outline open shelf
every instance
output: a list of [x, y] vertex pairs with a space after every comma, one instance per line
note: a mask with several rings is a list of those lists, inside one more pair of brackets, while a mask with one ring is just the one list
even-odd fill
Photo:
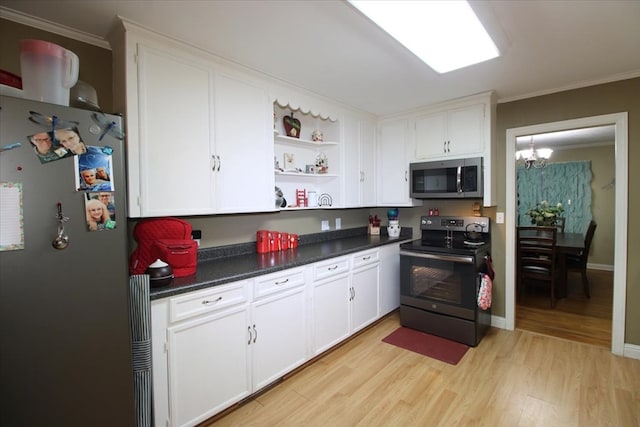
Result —
[[309, 177], [310, 178], [337, 177], [338, 175], [336, 174], [325, 173], [323, 174], [315, 174], [299, 172], [284, 172], [276, 170], [276, 171], [273, 172], [277, 175], [286, 176]]
[[326, 146], [333, 145], [338, 145], [338, 142], [328, 141], [314, 141], [306, 139], [300, 138], [291, 137], [283, 135], [281, 135], [278, 131], [274, 131], [275, 139], [276, 142], [281, 142], [293, 144], [303, 144], [316, 147]]

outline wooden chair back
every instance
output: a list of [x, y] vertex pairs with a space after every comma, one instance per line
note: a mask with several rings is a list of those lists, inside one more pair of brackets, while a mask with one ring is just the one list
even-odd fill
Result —
[[584, 248], [579, 255], [568, 255], [566, 261], [567, 272], [578, 272], [581, 274], [583, 287], [585, 295], [590, 299], [590, 288], [587, 273], [587, 264], [590, 248], [595, 232], [597, 225], [595, 221], [591, 220], [585, 236], [585, 241]]
[[556, 247], [558, 229], [554, 226], [548, 227], [518, 227], [517, 232], [517, 252], [518, 274], [518, 284], [521, 298], [524, 294], [524, 288], [525, 284], [537, 284], [542, 283], [549, 286], [550, 300], [551, 308], [555, 307], [555, 289], [558, 266], [557, 257], [557, 245]]
[[563, 233], [565, 230], [565, 219], [564, 217], [560, 217], [555, 219], [555, 225], [559, 232]]

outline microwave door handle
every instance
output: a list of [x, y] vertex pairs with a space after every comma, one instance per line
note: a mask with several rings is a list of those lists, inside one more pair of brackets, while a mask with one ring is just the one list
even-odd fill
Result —
[[460, 193], [462, 192], [462, 182], [461, 178], [462, 172], [462, 167], [460, 166], [457, 167], [456, 182], [457, 188], [457, 192]]

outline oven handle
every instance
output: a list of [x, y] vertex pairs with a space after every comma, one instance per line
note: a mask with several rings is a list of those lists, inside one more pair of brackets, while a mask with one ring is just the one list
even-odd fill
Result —
[[473, 257], [461, 256], [453, 256], [437, 254], [421, 253], [400, 250], [400, 255], [403, 255], [413, 257], [432, 259], [447, 261], [467, 263], [474, 263]]

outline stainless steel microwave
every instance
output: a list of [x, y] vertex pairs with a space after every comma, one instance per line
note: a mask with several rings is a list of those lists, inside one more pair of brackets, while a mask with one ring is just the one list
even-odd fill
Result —
[[410, 163], [410, 197], [420, 199], [445, 198], [483, 198], [483, 192], [483, 169], [482, 157], [415, 163]]

